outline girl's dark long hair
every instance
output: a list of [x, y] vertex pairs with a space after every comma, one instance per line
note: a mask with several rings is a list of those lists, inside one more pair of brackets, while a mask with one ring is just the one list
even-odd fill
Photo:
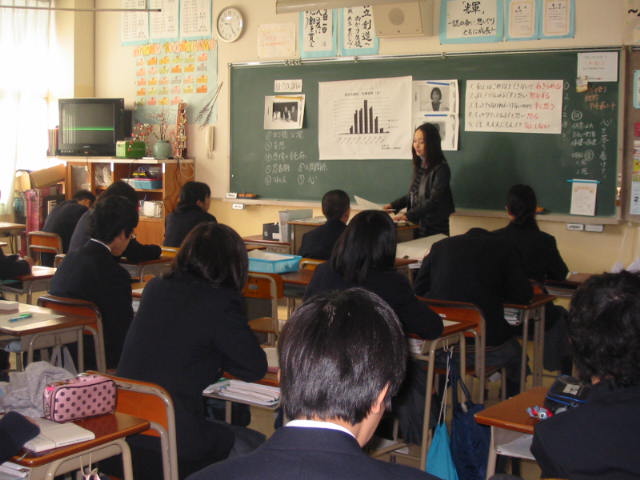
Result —
[[[441, 137], [438, 129], [434, 124], [428, 123], [424, 123], [416, 129], [422, 131], [426, 145], [426, 154], [427, 168], [431, 169], [437, 165], [445, 161], [445, 157], [442, 150], [441, 143]], [[412, 150], [414, 173], [421, 166], [422, 160], [416, 153], [412, 145]]]

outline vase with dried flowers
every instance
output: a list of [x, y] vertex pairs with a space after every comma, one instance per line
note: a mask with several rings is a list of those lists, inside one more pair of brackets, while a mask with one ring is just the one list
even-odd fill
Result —
[[172, 148], [170, 143], [167, 137], [167, 126], [168, 128], [166, 113], [163, 111], [155, 116], [158, 121], [158, 134], [156, 134], [157, 140], [155, 143], [153, 148], [154, 158], [159, 159], [166, 159], [170, 156]]
[[145, 146], [145, 155], [151, 155], [151, 148], [149, 140], [150, 135], [151, 135], [154, 127], [150, 124], [137, 122], [133, 129], [132, 136], [134, 141], [139, 141], [144, 142]]

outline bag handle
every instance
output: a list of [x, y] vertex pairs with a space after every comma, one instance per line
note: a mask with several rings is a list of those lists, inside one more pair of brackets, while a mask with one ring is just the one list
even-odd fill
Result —
[[460, 403], [463, 408], [465, 408], [465, 403], [472, 403], [472, 398], [469, 390], [462, 378], [459, 371], [459, 367], [456, 363], [449, 373], [452, 390], [452, 397], [454, 405], [459, 403], [458, 400], [458, 395], [457, 388], [459, 385], [465, 397], [465, 401]]

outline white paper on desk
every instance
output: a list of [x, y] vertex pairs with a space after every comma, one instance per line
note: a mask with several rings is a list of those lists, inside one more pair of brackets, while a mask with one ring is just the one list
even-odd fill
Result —
[[213, 394], [234, 400], [247, 401], [262, 405], [269, 406], [275, 405], [280, 399], [280, 388], [276, 387], [245, 382], [240, 380], [227, 380], [225, 379], [208, 386], [203, 390], [203, 394]]
[[433, 244], [447, 237], [443, 234], [437, 234], [412, 240], [398, 243], [397, 246], [396, 256], [399, 258], [404, 258], [415, 259], [421, 261], [430, 251]]
[[31, 420], [39, 426], [40, 430], [40, 434], [31, 440], [24, 444], [24, 448], [29, 451], [37, 453], [52, 449], [94, 439], [96, 435], [91, 431], [81, 427], [71, 422], [62, 423], [58, 423], [41, 418], [32, 418]]
[[[63, 315], [39, 312], [31, 312], [27, 310], [6, 314], [0, 314], [0, 325], [4, 327], [15, 327], [29, 325], [43, 322], [63, 317]], [[22, 319], [12, 322], [9, 320], [23, 313], [31, 313], [31, 317]]]
[[370, 201], [356, 195], [353, 196], [356, 201], [357, 206], [364, 210], [383, 210], [382, 205]]
[[596, 199], [598, 183], [597, 181], [574, 179], [572, 182], [572, 194], [571, 199], [570, 214], [575, 215], [595, 216]]

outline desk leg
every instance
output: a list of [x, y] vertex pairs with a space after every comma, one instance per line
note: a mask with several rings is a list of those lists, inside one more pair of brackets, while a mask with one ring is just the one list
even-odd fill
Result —
[[520, 393], [526, 391], [526, 375], [528, 362], [527, 361], [528, 328], [530, 315], [530, 310], [525, 310], [522, 312], [523, 318], [523, 322], [522, 345], [521, 364], [520, 387]]
[[535, 315], [536, 315], [534, 327], [534, 357], [533, 380], [533, 386], [542, 386], [543, 366], [544, 344], [545, 318], [545, 307], [544, 305], [536, 309]]
[[497, 452], [495, 442], [495, 427], [492, 426], [490, 431], [491, 431], [490, 445], [489, 447], [487, 467], [486, 474], [486, 480], [490, 480], [488, 479], [495, 474], [497, 456]]
[[429, 425], [431, 406], [431, 401], [433, 386], [435, 363], [435, 351], [438, 347], [438, 340], [431, 341], [428, 363], [426, 385], [426, 393], [424, 411], [421, 448], [419, 469], [424, 470], [426, 466], [426, 460], [428, 449], [430, 445], [430, 434]]
[[230, 425], [232, 422], [232, 402], [228, 400], [225, 400], [225, 422]]

